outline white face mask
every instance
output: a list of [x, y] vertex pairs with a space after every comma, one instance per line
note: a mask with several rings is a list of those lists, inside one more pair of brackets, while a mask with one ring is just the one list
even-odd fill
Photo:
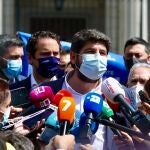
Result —
[[107, 69], [107, 58], [108, 57], [102, 56], [98, 53], [94, 53], [96, 54], [82, 54], [82, 63], [79, 69], [80, 72], [88, 78], [92, 80], [97, 80], [101, 78], [106, 71]]
[[129, 98], [131, 102], [132, 104], [132, 102], [138, 106], [141, 101], [139, 95], [139, 91], [144, 89], [144, 87], [139, 85], [134, 85], [136, 86], [133, 86], [129, 88], [127, 88], [127, 95]]

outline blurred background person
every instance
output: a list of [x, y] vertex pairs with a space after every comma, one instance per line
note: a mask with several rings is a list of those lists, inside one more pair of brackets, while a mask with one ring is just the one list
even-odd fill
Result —
[[140, 62], [143, 63], [148, 63], [149, 65], [150, 61], [150, 46], [148, 42], [141, 38], [137, 37], [133, 37], [133, 38], [128, 39], [125, 44], [124, 49], [124, 60], [127, 68], [130, 72], [131, 67], [136, 63]]
[[134, 64], [130, 70], [128, 78], [127, 85], [126, 93], [129, 98], [131, 102], [131, 105], [135, 108], [139, 107], [138, 106], [141, 102], [139, 95], [139, 91], [144, 89], [144, 84], [149, 80], [150, 76], [150, 65], [145, 63], [136, 63], [135, 66]]
[[68, 50], [63, 50], [62, 48], [60, 55], [60, 65], [63, 70], [64, 68], [65, 73], [67, 73], [71, 71], [72, 69], [73, 71], [73, 69], [70, 62], [70, 51]]
[[23, 48], [23, 44], [21, 40], [15, 36], [11, 35], [3, 34], [5, 35], [0, 35], [0, 77], [6, 79], [9, 83], [10, 84], [14, 83], [23, 79], [25, 79], [25, 77], [21, 75], [20, 76], [22, 69], [22, 56], [24, 55]]
[[145, 89], [141, 92], [143, 92], [142, 96], [144, 96], [142, 98], [146, 99], [146, 101], [142, 101], [140, 107], [140, 109], [144, 110], [147, 114], [150, 114], [150, 79], [145, 83], [144, 88]]

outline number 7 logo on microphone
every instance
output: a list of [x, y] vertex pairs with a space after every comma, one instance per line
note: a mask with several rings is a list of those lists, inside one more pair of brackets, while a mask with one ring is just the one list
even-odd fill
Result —
[[67, 121], [72, 122], [74, 118], [75, 109], [76, 103], [75, 105], [75, 101], [73, 97], [63, 97], [60, 101], [58, 107], [58, 119], [59, 121], [64, 120], [69, 120]]
[[62, 111], [66, 111], [71, 105], [72, 104], [71, 101], [65, 99], [61, 102], [66, 104], [64, 106], [62, 109]]

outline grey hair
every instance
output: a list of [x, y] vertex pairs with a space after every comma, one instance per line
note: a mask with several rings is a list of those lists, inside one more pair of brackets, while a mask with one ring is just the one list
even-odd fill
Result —
[[138, 63], [134, 64], [130, 70], [128, 77], [128, 82], [129, 80], [132, 76], [133, 72], [136, 68], [141, 68], [141, 67], [145, 68], [150, 69], [150, 64], [144, 63]]

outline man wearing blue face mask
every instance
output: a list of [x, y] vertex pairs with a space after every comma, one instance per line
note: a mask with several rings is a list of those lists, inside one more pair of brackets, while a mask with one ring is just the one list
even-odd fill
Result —
[[[107, 68], [107, 57], [110, 47], [110, 41], [108, 37], [104, 34], [95, 29], [86, 29], [78, 32], [73, 36], [72, 41], [70, 55], [70, 59], [72, 66], [75, 69], [66, 74], [63, 81], [62, 79], [54, 81], [43, 83], [43, 85], [46, 85], [51, 87], [56, 94], [60, 89], [66, 89], [72, 93], [74, 98], [76, 102], [76, 109], [80, 111], [81, 113], [85, 110], [83, 110], [83, 106], [85, 95], [89, 92], [95, 92], [101, 94], [102, 94], [101, 89], [101, 85], [103, 78], [103, 74], [106, 72]], [[84, 145], [87, 150], [90, 143], [91, 145], [89, 146], [92, 146], [94, 150], [114, 149], [113, 144], [114, 144], [111, 137], [111, 132], [109, 135], [109, 133], [105, 126], [101, 125], [99, 125], [99, 127], [94, 136], [93, 134], [91, 139], [92, 139], [88, 144]], [[82, 146], [80, 142], [75, 144], [75, 148], [73, 149], [80, 149], [83, 145]]]
[[[30, 90], [34, 88], [43, 82], [48, 80], [48, 81], [57, 79], [57, 76], [63, 75], [63, 71], [60, 68], [59, 62], [60, 60], [60, 41], [59, 36], [56, 35], [56, 34], [49, 31], [40, 31], [35, 33], [34, 33], [28, 41], [27, 45], [28, 59], [30, 64], [32, 65], [33, 71], [29, 77], [24, 80], [10, 86], [10, 89], [14, 89], [22, 87], [24, 87], [26, 88], [28, 93], [30, 92]], [[31, 102], [27, 100], [26, 103]]]
[[0, 77], [7, 80], [10, 83], [8, 84], [16, 83], [14, 82], [19, 81], [21, 80], [26, 78], [20, 75], [22, 70], [22, 57], [24, 53], [23, 50], [23, 44], [17, 37], [9, 35], [0, 35]]

